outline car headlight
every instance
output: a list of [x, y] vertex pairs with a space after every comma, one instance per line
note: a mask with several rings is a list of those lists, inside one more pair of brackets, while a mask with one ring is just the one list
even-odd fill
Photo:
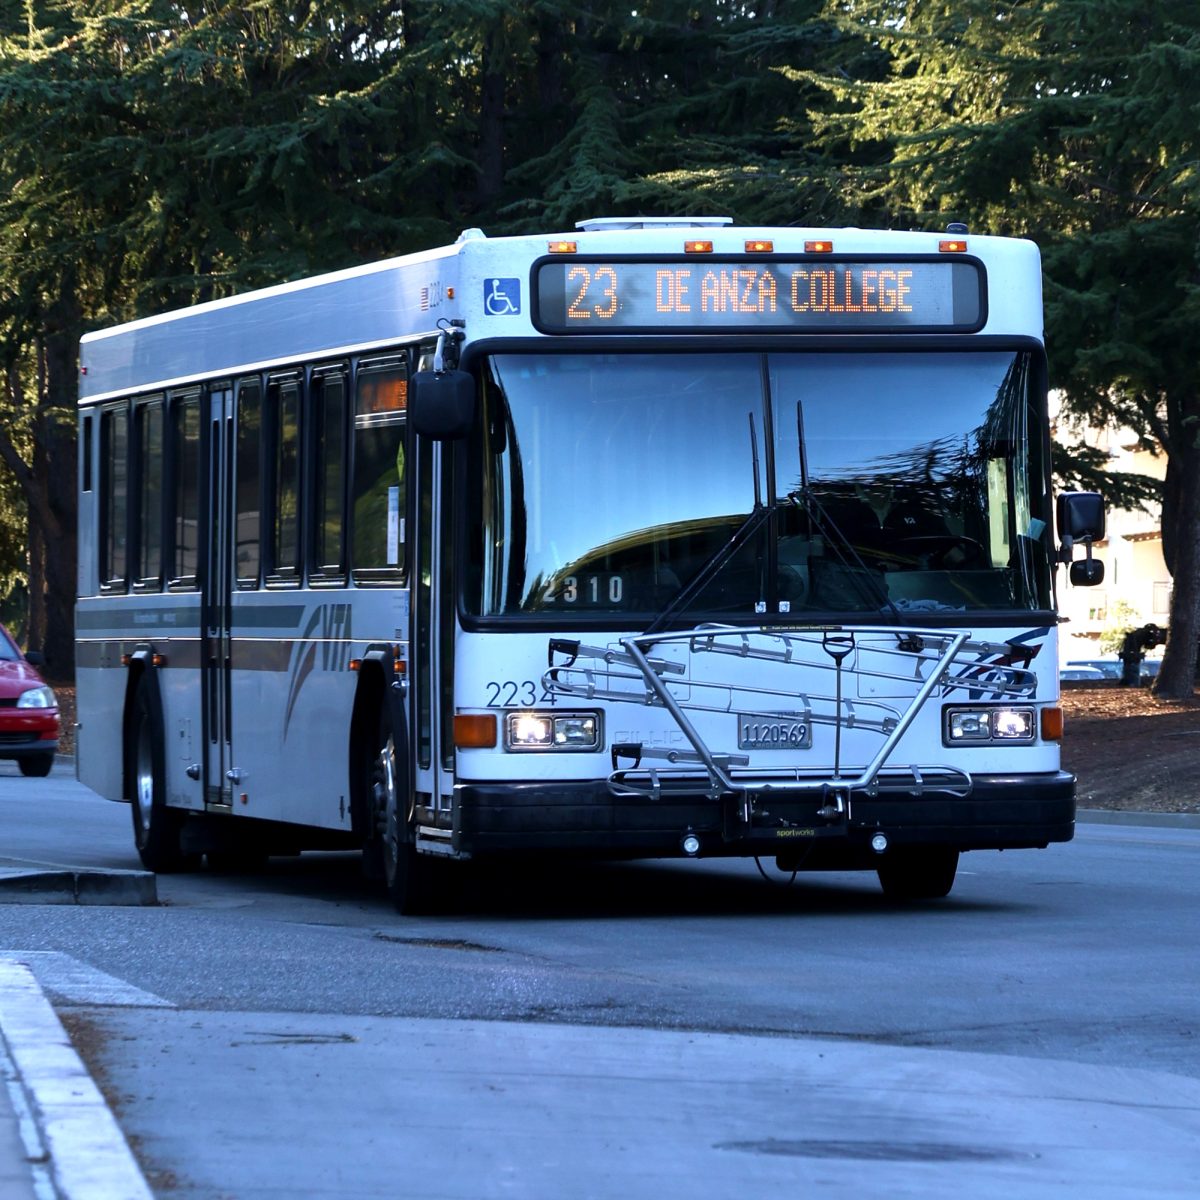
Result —
[[522, 710], [506, 713], [504, 727], [504, 749], [511, 751], [596, 751], [602, 747], [602, 725], [600, 712], [581, 712], [561, 713]]
[[19, 696], [16, 707], [20, 709], [35, 708], [57, 708], [57, 699], [55, 693], [50, 687], [44, 685], [28, 689]]
[[1036, 710], [1031, 707], [989, 706], [949, 707], [944, 710], [943, 741], [946, 746], [1012, 744], [1032, 744], [1036, 739]]

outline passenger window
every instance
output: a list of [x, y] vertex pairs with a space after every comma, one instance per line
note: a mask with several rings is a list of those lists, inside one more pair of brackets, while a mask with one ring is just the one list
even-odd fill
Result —
[[126, 590], [128, 574], [128, 407], [122, 404], [104, 410], [101, 415], [100, 432], [100, 507], [102, 559], [100, 566], [100, 583], [106, 591]]
[[298, 582], [301, 575], [300, 544], [300, 380], [295, 376], [270, 380], [268, 387], [268, 408], [271, 418], [273, 485], [272, 490], [270, 579], [277, 581]]
[[136, 564], [132, 574], [136, 589], [145, 591], [161, 589], [163, 573], [163, 463], [164, 453], [162, 396], [137, 403], [134, 409], [135, 457], [137, 466], [136, 547]]
[[397, 582], [405, 576], [405, 532], [406, 479], [404, 442], [407, 393], [407, 371], [405, 359], [392, 358], [361, 363], [357, 375], [354, 412], [353, 467], [351, 498], [353, 576], [358, 583]]
[[198, 572], [200, 483], [200, 423], [199, 392], [174, 398], [171, 411], [174, 473], [174, 559], [171, 582], [172, 587], [187, 589], [196, 587]]
[[313, 372], [310, 385], [310, 401], [315, 433], [314, 514], [312, 571], [315, 576], [328, 580], [344, 580], [343, 542], [346, 439], [346, 374], [342, 369], [322, 370]]

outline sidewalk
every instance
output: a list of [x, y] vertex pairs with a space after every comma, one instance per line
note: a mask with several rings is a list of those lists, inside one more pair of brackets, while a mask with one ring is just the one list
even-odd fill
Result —
[[0, 959], [0, 1065], [6, 1085], [0, 1098], [0, 1192], [13, 1200], [152, 1200], [152, 1194], [112, 1114], [28, 966], [16, 961]]
[[[28, 966], [0, 958], [0, 1071], [5, 1085], [0, 1090], [0, 1194], [7, 1200], [138, 1200], [151, 1195], [115, 1121]], [[0, 857], [0, 904], [157, 905], [156, 877], [150, 872], [91, 869]]]

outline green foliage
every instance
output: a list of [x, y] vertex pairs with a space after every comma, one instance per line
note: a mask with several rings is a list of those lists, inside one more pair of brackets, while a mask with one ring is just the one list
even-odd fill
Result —
[[[1051, 376], [1077, 418], [1134, 427], [1167, 454], [1168, 550], [1200, 517], [1183, 498], [1187, 451], [1200, 456], [1200, 204], [1197, 200], [1200, 116], [1200, 8], [1191, 0], [825, 0], [648, 0], [635, 6], [603, 0], [259, 0], [183, 5], [156, 0], [0, 0], [0, 430], [0, 590], [28, 569], [34, 606], [48, 593], [38, 546], [61, 582], [75, 527], [71, 502], [48, 485], [73, 473], [74, 370], [65, 353], [83, 330], [310, 273], [450, 241], [469, 225], [497, 234], [606, 214], [727, 214], [744, 223], [939, 225], [964, 218], [977, 230], [1032, 236], [1043, 247]], [[1086, 486], [1104, 478], [1103, 464], [1086, 451], [1055, 452], [1061, 480]], [[1121, 504], [1146, 502], [1154, 483], [1133, 477], [1103, 486]]]
[[1124, 601], [1117, 601], [1109, 611], [1106, 623], [1099, 639], [1100, 649], [1107, 655], [1116, 656], [1120, 654], [1124, 646], [1124, 638], [1136, 625], [1137, 613], [1133, 606]]

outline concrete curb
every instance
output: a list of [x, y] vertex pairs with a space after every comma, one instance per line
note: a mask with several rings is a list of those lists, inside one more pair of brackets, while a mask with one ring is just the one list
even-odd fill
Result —
[[153, 906], [158, 904], [156, 878], [153, 873], [141, 871], [88, 869], [52, 864], [42, 864], [0, 860], [0, 903], [61, 904], [124, 906]]
[[28, 966], [20, 962], [0, 961], [0, 1030], [30, 1107], [57, 1194], [65, 1200], [93, 1200], [101, 1196], [124, 1200], [153, 1200], [153, 1196], [120, 1128]]
[[1077, 821], [1082, 823], [1133, 826], [1178, 828], [1185, 829], [1200, 829], [1200, 813], [1147, 812], [1116, 810], [1079, 809], [1077, 813]]

